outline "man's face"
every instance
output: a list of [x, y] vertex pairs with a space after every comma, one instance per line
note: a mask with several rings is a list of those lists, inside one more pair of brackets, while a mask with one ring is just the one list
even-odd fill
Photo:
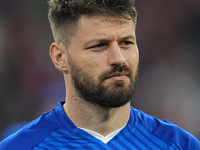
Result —
[[82, 17], [79, 21], [79, 27], [77, 32], [72, 36], [70, 45], [67, 51], [69, 70], [70, 79], [74, 86], [79, 96], [83, 99], [91, 103], [96, 104], [100, 106], [107, 107], [118, 107], [122, 106], [130, 101], [132, 97], [134, 92], [137, 75], [138, 64], [139, 58], [138, 50], [135, 37], [135, 30], [134, 23], [130, 20], [122, 20], [117, 18], [97, 17], [89, 17], [91, 18]]

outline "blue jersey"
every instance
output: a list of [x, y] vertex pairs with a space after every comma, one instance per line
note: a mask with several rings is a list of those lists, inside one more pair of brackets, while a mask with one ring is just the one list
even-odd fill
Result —
[[81, 129], [76, 127], [67, 116], [62, 108], [63, 102], [60, 102], [57, 107], [49, 112], [44, 114], [37, 119], [27, 125], [23, 128], [0, 143], [0, 150], [77, 150], [93, 150], [91, 149], [98, 150], [200, 150], [200, 142], [192, 135], [186, 131], [175, 125], [167, 121], [160, 120], [152, 116], [148, 115], [141, 111], [135, 109], [131, 107], [130, 110], [130, 118], [128, 124], [115, 136], [107, 143], [104, 143]]

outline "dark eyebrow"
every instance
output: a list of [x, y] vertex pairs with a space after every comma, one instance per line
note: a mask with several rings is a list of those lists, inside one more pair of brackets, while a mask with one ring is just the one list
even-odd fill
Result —
[[85, 46], [90, 45], [90, 43], [96, 42], [97, 43], [107, 43], [111, 40], [101, 39], [97, 39], [99, 38], [95, 39], [94, 39], [85, 43], [84, 45], [87, 45]]
[[[90, 45], [90, 43], [96, 42], [99, 43], [109, 43], [111, 40], [104, 39], [100, 38], [101, 39], [95, 38], [97, 39], [93, 39], [89, 41], [84, 44], [85, 46]], [[135, 39], [136, 39], [134, 35], [130, 35], [123, 37], [117, 41], [122, 41], [126, 40], [131, 39], [135, 41]]]
[[131, 39], [135, 41], [136, 39], [137, 38], [133, 35], [128, 35], [128, 36], [121, 38], [120, 41], [125, 41], [123, 40]]

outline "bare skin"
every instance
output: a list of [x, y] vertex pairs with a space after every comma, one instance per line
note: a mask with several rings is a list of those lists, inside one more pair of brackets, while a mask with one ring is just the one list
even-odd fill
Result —
[[[80, 97], [73, 83], [72, 84], [71, 71], [69, 65], [68, 55], [82, 68], [92, 76], [96, 84], [100, 83], [99, 82], [98, 78], [102, 72], [109, 70], [115, 65], [119, 65], [124, 64], [130, 68], [134, 74], [138, 68], [139, 54], [135, 37], [135, 28], [134, 24], [132, 20], [126, 20], [120, 21], [116, 18], [112, 19], [105, 17], [81, 17], [79, 21], [79, 25], [78, 29], [75, 34], [71, 38], [71, 42], [69, 47], [67, 49], [62, 43], [53, 43], [50, 48], [50, 53], [52, 60], [57, 68], [63, 72], [66, 86], [66, 101], [63, 107], [66, 114], [77, 127], [87, 128], [105, 136], [122, 127], [127, 124], [130, 116], [130, 102], [120, 107], [114, 108], [102, 107], [88, 102]], [[125, 74], [117, 74], [105, 80], [102, 84], [110, 90], [116, 90], [112, 83], [119, 81], [124, 82], [125, 86], [121, 88], [127, 88], [130, 83], [130, 78]]]

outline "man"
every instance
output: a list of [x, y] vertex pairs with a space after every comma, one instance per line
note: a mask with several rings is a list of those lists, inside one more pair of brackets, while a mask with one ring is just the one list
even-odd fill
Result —
[[55, 41], [50, 47], [50, 55], [56, 68], [62, 71], [64, 76], [66, 88], [66, 101], [58, 103], [58, 106], [51, 111], [43, 115], [3, 141], [0, 145], [0, 150], [55, 150], [78, 149], [109, 149], [120, 150], [124, 149], [139, 150], [156, 150], [160, 149], [169, 150], [195, 150], [200, 149], [200, 144], [198, 140], [188, 132], [169, 122], [157, 119], [140, 111], [130, 107], [130, 100], [132, 99], [136, 84], [139, 57], [135, 34], [136, 20], [136, 11], [134, 7], [134, 0], [49, 0], [49, 19]]

